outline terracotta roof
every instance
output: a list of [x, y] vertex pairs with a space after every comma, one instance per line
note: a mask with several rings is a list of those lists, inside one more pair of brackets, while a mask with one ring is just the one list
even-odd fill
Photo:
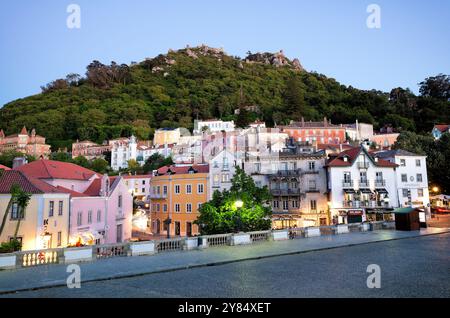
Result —
[[9, 167], [5, 166], [0, 164], [0, 170], [11, 170]]
[[18, 170], [32, 177], [42, 179], [58, 179], [81, 180], [89, 180], [92, 176], [98, 174], [93, 171], [77, 165], [72, 163], [63, 162], [50, 160], [43, 160], [38, 160], [16, 168]]
[[450, 125], [448, 124], [438, 124], [433, 127], [435, 128], [442, 132], [445, 132], [450, 129]]
[[[372, 160], [375, 165], [379, 167], [397, 167], [398, 165], [390, 162], [386, 160], [380, 159], [376, 162], [374, 161], [373, 156], [369, 153], [362, 147], [357, 147], [341, 152], [337, 156], [332, 158], [327, 164], [328, 167], [339, 167], [352, 166], [355, 161], [362, 150], [366, 153]], [[348, 157], [347, 161], [344, 161], [344, 157]]]
[[26, 175], [20, 171], [14, 170], [9, 170], [5, 171], [0, 171], [0, 193], [6, 194], [11, 192], [11, 188], [14, 184], [18, 184], [22, 189], [23, 191], [34, 194], [51, 193], [65, 193], [56, 188], [40, 180], [31, 177]]
[[148, 175], [123, 175], [121, 176], [125, 179], [137, 179], [150, 178], [153, 176], [150, 174], [146, 174]]
[[21, 131], [20, 134], [24, 135], [28, 135], [28, 133], [26, 127], [24, 126]]
[[179, 166], [175, 166], [173, 165], [169, 166], [165, 166], [158, 169], [158, 175], [164, 175], [168, 173], [169, 171], [173, 173], [174, 174], [188, 174], [192, 169], [197, 173], [208, 173], [209, 171], [209, 165], [205, 164], [206, 165], [197, 165]]
[[[101, 185], [102, 179], [100, 178], [96, 179], [95, 179], [84, 193], [84, 195], [91, 196], [98, 196], [100, 195]], [[114, 188], [113, 187], [113, 183], [114, 183], [116, 179], [120, 179], [120, 177], [116, 176], [111, 176], [113, 177], [109, 177], [110, 183], [110, 189]]]

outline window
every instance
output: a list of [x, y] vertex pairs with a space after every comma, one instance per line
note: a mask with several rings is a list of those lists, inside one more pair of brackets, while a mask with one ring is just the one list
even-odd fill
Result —
[[229, 174], [222, 174], [222, 182], [229, 182], [230, 179]]
[[383, 180], [383, 173], [381, 172], [376, 172], [376, 180], [379, 181]]
[[180, 185], [175, 185], [175, 194], [180, 194]]
[[262, 172], [261, 171], [261, 163], [255, 163], [255, 171], [258, 173]]
[[59, 201], [58, 211], [58, 215], [61, 216], [63, 215], [63, 201]]
[[287, 200], [283, 200], [283, 210], [288, 210], [288, 201]]
[[142, 180], [142, 185], [145, 185], [146, 181], [144, 180]]
[[97, 213], [97, 222], [101, 222], [101, 210], [98, 210]]
[[156, 205], [156, 212], [160, 212], [160, 205], [158, 202]]
[[202, 203], [198, 203], [197, 207], [197, 211], [199, 211], [202, 205]]
[[167, 195], [168, 189], [168, 187], [167, 186], [163, 186], [163, 194], [166, 195]]
[[88, 212], [88, 224], [91, 224], [92, 222], [92, 212], [90, 209]]
[[61, 245], [62, 234], [63, 233], [59, 232], [57, 234], [57, 247], [60, 247]]
[[275, 208], [279, 208], [279, 201], [275, 200], [273, 202], [273, 207]]
[[118, 198], [118, 207], [121, 208], [122, 206], [122, 195], [119, 195]]
[[80, 226], [82, 225], [82, 213], [81, 211], [77, 213], [77, 225]]
[[49, 204], [49, 217], [53, 217], [54, 213], [54, 201], [50, 201]]
[[404, 159], [400, 159], [400, 166], [406, 166], [406, 160]]
[[421, 160], [420, 159], [416, 159], [416, 167], [420, 167], [421, 165]]
[[308, 164], [309, 171], [310, 170], [315, 170], [315, 162], [314, 161], [310, 161]]
[[421, 189], [416, 190], [418, 191], [418, 195], [419, 197], [423, 197], [424, 195], [424, 191], [425, 190]]
[[168, 208], [167, 209], [167, 204], [164, 204], [163, 207], [163, 212], [167, 212]]
[[24, 217], [23, 212], [19, 212], [19, 208], [18, 203], [14, 202], [11, 207], [11, 220], [16, 220], [23, 219]]
[[403, 182], [407, 182], [407, 174], [401, 174], [401, 181]]
[[180, 211], [180, 204], [175, 204], [175, 212], [179, 213]]
[[309, 180], [309, 190], [316, 190], [316, 181], [314, 180]]
[[192, 211], [192, 204], [191, 203], [187, 203], [186, 206], [186, 211], [187, 213], [191, 213]]
[[422, 174], [417, 174], [416, 178], [417, 180], [417, 182], [422, 182], [423, 181], [422, 176]]
[[197, 192], [200, 194], [204, 193], [204, 185], [202, 184], [198, 184], [198, 187]]
[[292, 207], [294, 208], [298, 208], [299, 207], [298, 200], [293, 200], [292, 203]]
[[408, 197], [408, 189], [402, 189], [402, 196], [404, 197]]
[[311, 200], [310, 203], [311, 211], [316, 211], [317, 209], [317, 204], [316, 200]]
[[142, 188], [141, 191], [143, 193], [145, 193], [145, 188]]
[[344, 182], [346, 183], [350, 183], [351, 181], [351, 173], [349, 172], [344, 172]]
[[218, 174], [215, 174], [213, 178], [213, 184], [214, 186], [218, 186], [220, 182], [220, 178]]
[[188, 184], [187, 186], [186, 184], [186, 192], [187, 194], [191, 194], [192, 192], [192, 185]]

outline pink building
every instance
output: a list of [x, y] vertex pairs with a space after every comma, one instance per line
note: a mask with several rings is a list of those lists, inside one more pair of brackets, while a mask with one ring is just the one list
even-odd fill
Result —
[[112, 150], [112, 146], [108, 144], [104, 144], [100, 145], [91, 141], [82, 141], [80, 143], [77, 139], [77, 142], [72, 144], [72, 158], [75, 158], [79, 156], [83, 156], [89, 160], [99, 158], [104, 158], [105, 153]]
[[45, 137], [37, 135], [34, 128], [29, 135], [26, 127], [23, 127], [20, 133], [6, 136], [2, 129], [0, 129], [0, 153], [7, 151], [15, 151], [23, 153], [23, 154], [35, 156], [37, 158], [48, 158], [50, 151], [50, 145], [45, 144]]
[[55, 187], [59, 190], [70, 194], [70, 219], [69, 232], [71, 245], [79, 242], [86, 244], [107, 244], [131, 240], [132, 227], [133, 199], [122, 177], [114, 177], [102, 176], [91, 170], [69, 163], [47, 160], [39, 160], [16, 168], [18, 170], [29, 176], [39, 179]]

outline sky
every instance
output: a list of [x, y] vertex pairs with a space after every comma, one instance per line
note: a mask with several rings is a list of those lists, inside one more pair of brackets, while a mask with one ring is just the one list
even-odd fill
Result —
[[[418, 83], [427, 77], [441, 73], [450, 74], [450, 1], [442, 0], [332, 0], [303, 1], [299, 0], [112, 0], [8, 0], [0, 3], [0, 107], [10, 101], [39, 93], [42, 85], [71, 73], [85, 74], [86, 66], [93, 60], [122, 63], [138, 62], [148, 57], [153, 57], [170, 49], [184, 48], [187, 44], [195, 46], [203, 43], [213, 47], [223, 47], [228, 54], [245, 57], [247, 51], [276, 52], [282, 49], [288, 58], [298, 58], [306, 70], [319, 72], [335, 79], [343, 84], [362, 89], [376, 89], [389, 92], [394, 87], [409, 87], [413, 92], [418, 93]], [[70, 4], [77, 4], [80, 9], [80, 28], [68, 28], [67, 20], [71, 13], [66, 11]], [[369, 28], [366, 21], [373, 12], [366, 12], [369, 4], [377, 4], [380, 9], [380, 28]]]

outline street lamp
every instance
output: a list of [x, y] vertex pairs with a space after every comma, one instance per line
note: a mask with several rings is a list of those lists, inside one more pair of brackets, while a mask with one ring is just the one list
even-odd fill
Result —
[[236, 200], [234, 204], [237, 209], [242, 208], [244, 203], [243, 202], [242, 200]]
[[433, 192], [437, 193], [439, 190], [440, 189], [436, 186], [435, 185], [432, 189]]

